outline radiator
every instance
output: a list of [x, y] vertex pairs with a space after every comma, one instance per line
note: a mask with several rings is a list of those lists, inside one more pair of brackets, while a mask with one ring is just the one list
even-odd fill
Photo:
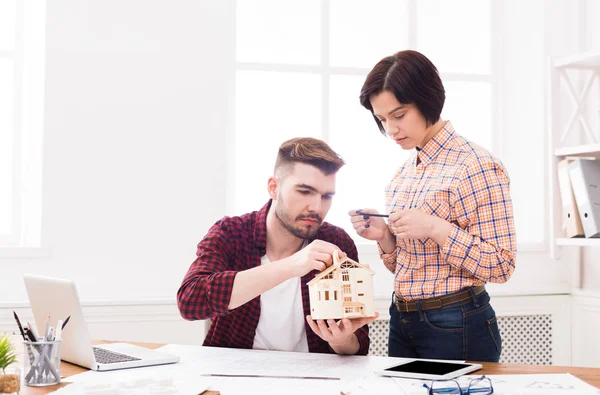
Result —
[[[532, 315], [498, 316], [498, 324], [503, 343], [500, 362], [509, 363], [527, 364], [548, 365], [552, 364], [552, 315]], [[370, 337], [370, 346], [369, 355], [380, 356], [387, 356], [388, 346], [389, 320], [381, 319], [373, 322], [369, 325]]]

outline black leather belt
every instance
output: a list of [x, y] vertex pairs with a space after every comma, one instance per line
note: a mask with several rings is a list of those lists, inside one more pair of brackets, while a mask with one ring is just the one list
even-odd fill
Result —
[[[400, 312], [411, 312], [418, 311], [417, 302], [421, 303], [419, 304], [422, 311], [437, 309], [462, 302], [467, 302], [471, 300], [472, 296], [468, 288], [449, 294], [431, 298], [419, 300], [405, 301], [396, 297], [395, 301], [397, 310]], [[485, 290], [485, 285], [479, 285], [471, 288], [475, 295], [481, 295]]]

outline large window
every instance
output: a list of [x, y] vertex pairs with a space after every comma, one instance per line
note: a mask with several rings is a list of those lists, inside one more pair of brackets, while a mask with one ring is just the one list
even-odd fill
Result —
[[23, 0], [1, 0], [0, 5], [0, 247], [39, 247], [41, 242], [41, 143], [43, 124], [43, 98], [45, 5], [43, 1]]
[[325, 139], [348, 162], [338, 175], [337, 194], [327, 220], [346, 229], [355, 237], [346, 213], [351, 208], [368, 208], [384, 209], [383, 192], [393, 173], [409, 155], [380, 134], [370, 113], [361, 107], [358, 100], [360, 89], [368, 71], [382, 58], [404, 49], [416, 49], [428, 56], [440, 71], [446, 90], [447, 100], [441, 117], [451, 120], [458, 132], [467, 138], [499, 154], [498, 134], [499, 103], [494, 56], [494, 32], [493, 0], [459, 0], [450, 2], [441, 0], [375, 0], [367, 2], [356, 0], [306, 0], [299, 2], [284, 2], [276, 0], [237, 0], [235, 145], [234, 186], [234, 214], [259, 209], [267, 201], [266, 180], [270, 176], [279, 144], [290, 137], [311, 136]]

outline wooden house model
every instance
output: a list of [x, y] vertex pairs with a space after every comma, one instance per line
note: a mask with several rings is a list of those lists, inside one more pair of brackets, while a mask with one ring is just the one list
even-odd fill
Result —
[[333, 263], [330, 267], [320, 273], [308, 283], [312, 319], [334, 319], [370, 317], [375, 316], [375, 312], [373, 288], [373, 271], [368, 267], [347, 257], [340, 260], [334, 253]]

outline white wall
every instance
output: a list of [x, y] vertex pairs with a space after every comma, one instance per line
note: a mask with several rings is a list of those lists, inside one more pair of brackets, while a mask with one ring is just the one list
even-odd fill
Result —
[[[43, 241], [50, 251], [48, 258], [0, 259], [0, 331], [11, 326], [10, 308], [26, 310], [27, 300], [21, 277], [24, 272], [73, 278], [89, 311], [97, 311], [100, 302], [102, 317], [113, 307], [119, 318], [101, 318], [98, 324], [132, 323], [122, 317], [138, 322], [166, 319], [177, 326], [173, 336], [184, 333], [184, 337], [152, 336], [142, 340], [196, 342], [190, 338], [200, 325], [179, 321], [174, 304], [176, 290], [195, 254], [195, 246], [213, 222], [227, 213], [227, 176], [230, 170], [230, 126], [234, 69], [234, 1], [184, 0], [53, 0], [47, 2], [46, 111], [44, 153], [44, 204]], [[503, 159], [512, 174], [523, 170], [516, 166], [516, 158], [530, 156], [544, 160], [546, 67], [547, 55], [560, 56], [580, 50], [584, 30], [585, 46], [600, 50], [600, 29], [594, 21], [600, 4], [593, 0], [553, 0], [550, 7], [544, 0], [525, 1], [509, 0], [501, 2], [505, 23], [500, 26], [503, 52], [496, 65], [502, 76], [503, 101], [502, 128]], [[516, 273], [507, 284], [488, 286], [493, 296], [567, 294], [571, 291], [571, 267], [579, 261], [577, 252], [565, 251], [560, 261], [551, 261], [545, 249], [518, 252]], [[376, 293], [385, 310], [393, 282], [371, 247], [361, 251], [361, 259], [383, 274], [376, 277]], [[512, 179], [514, 193], [538, 193], [544, 199], [544, 191]], [[590, 253], [583, 272], [596, 273], [598, 264]], [[544, 163], [527, 170], [544, 176]], [[582, 16], [586, 18], [585, 29], [578, 28]], [[106, 337], [120, 337], [113, 329]], [[588, 283], [591, 288], [600, 288], [600, 283]], [[573, 4], [584, 4], [586, 12]], [[535, 216], [531, 221], [546, 221]]]
[[229, 94], [233, 83], [234, 35], [234, 1], [156, 0], [53, 0], [47, 2], [46, 110], [44, 152], [43, 243], [52, 251], [49, 257], [38, 259], [1, 259], [0, 307], [21, 306], [27, 299], [21, 276], [25, 272], [75, 279], [84, 302], [96, 299], [119, 302], [148, 300], [148, 304], [174, 302], [177, 289], [188, 267], [195, 257], [195, 246], [214, 222], [225, 214], [227, 159], [226, 143], [230, 119]]

